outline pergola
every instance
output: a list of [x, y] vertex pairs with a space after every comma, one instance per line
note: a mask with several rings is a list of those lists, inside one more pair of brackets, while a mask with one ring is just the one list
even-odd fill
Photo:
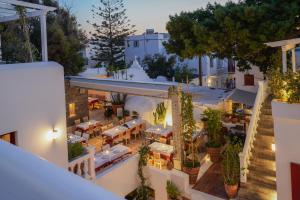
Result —
[[19, 19], [19, 15], [16, 11], [16, 6], [21, 6], [25, 8], [26, 10], [26, 15], [28, 18], [35, 17], [40, 17], [41, 34], [41, 38], [42, 60], [44, 61], [48, 61], [47, 39], [46, 19], [46, 15], [49, 11], [53, 11], [57, 8], [45, 6], [43, 5], [30, 3], [17, 0], [0, 0], [0, 23], [11, 21]]
[[300, 38], [297, 38], [293, 39], [277, 41], [273, 42], [265, 43], [267, 46], [274, 47], [281, 47], [282, 51], [282, 62], [283, 72], [287, 72], [287, 52], [290, 51], [292, 52], [292, 59], [291, 57], [292, 64], [292, 68], [293, 72], [296, 72], [296, 56], [295, 49], [298, 44], [300, 44]]

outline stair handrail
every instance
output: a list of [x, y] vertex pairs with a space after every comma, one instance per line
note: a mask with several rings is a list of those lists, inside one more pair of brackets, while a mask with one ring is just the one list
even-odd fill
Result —
[[246, 137], [244, 145], [243, 150], [239, 155], [240, 159], [240, 181], [243, 183], [247, 183], [248, 166], [250, 162], [251, 152], [257, 131], [258, 123], [260, 115], [261, 110], [263, 103], [268, 95], [267, 92], [267, 81], [258, 81], [258, 85], [259, 85], [252, 112], [252, 115], [250, 119], [249, 127], [247, 128]]

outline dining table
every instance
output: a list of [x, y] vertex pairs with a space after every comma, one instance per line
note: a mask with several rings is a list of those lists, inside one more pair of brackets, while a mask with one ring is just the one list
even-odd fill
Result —
[[125, 126], [131, 129], [135, 127], [139, 126], [144, 123], [144, 121], [140, 119], [135, 119], [131, 120], [123, 124], [125, 125], [122, 126]]
[[81, 123], [77, 125], [76, 126], [76, 130], [78, 130], [82, 132], [84, 132], [88, 130], [91, 126], [94, 126], [95, 127], [98, 122], [99, 124], [99, 121], [93, 120], [89, 120], [89, 121]]
[[67, 141], [71, 143], [78, 143], [86, 141], [86, 139], [80, 136], [72, 134], [69, 134], [68, 137]]
[[103, 135], [110, 137], [112, 139], [118, 136], [123, 133], [123, 132], [128, 130], [128, 128], [122, 125], [118, 125], [118, 126], [112, 128], [104, 131], [102, 134]]
[[172, 158], [172, 157], [175, 151], [175, 147], [171, 145], [166, 144], [157, 142], [154, 142], [149, 145], [149, 147], [151, 152], [156, 152], [161, 154], [162, 155], [167, 158], [167, 160], [173, 159]]
[[145, 130], [146, 133], [148, 133], [156, 135], [161, 137], [168, 138], [171, 136], [172, 136], [172, 129], [167, 127], [166, 128], [159, 126], [155, 126], [151, 127]]
[[95, 154], [95, 169], [97, 170], [101, 169], [101, 168], [115, 163], [119, 160], [123, 159], [126, 156], [130, 155], [132, 152], [130, 148], [121, 144], [117, 144], [119, 145], [116, 145], [107, 150], [105, 150], [101, 152]]

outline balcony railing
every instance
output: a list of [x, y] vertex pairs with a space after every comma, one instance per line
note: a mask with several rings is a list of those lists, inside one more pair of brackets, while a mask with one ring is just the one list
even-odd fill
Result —
[[267, 96], [267, 82], [265, 81], [259, 81], [259, 86], [255, 101], [255, 103], [253, 109], [253, 113], [251, 117], [249, 126], [247, 130], [246, 138], [243, 150], [239, 155], [240, 159], [240, 169], [241, 171], [240, 180], [242, 183], [246, 183], [247, 181], [248, 167], [250, 162], [251, 154], [252, 156], [251, 151], [253, 147], [253, 142], [254, 142], [257, 131], [258, 124], [261, 111], [261, 110], [263, 103]]
[[71, 172], [86, 179], [90, 180], [94, 180], [96, 176], [95, 173], [95, 164], [94, 162], [95, 148], [91, 146], [87, 147], [86, 147], [88, 154], [86, 154], [70, 162], [69, 161], [68, 170]]

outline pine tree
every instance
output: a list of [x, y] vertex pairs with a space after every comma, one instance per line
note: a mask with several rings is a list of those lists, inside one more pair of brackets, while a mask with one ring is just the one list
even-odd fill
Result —
[[121, 69], [125, 68], [124, 49], [125, 51], [125, 38], [129, 35], [135, 33], [134, 27], [136, 26], [130, 24], [130, 21], [126, 15], [126, 10], [124, 6], [123, 0], [100, 0], [100, 6], [98, 7], [94, 5], [92, 7], [92, 16], [95, 21], [94, 23], [87, 22], [92, 25], [95, 30], [92, 34], [90, 43], [92, 46], [93, 60], [97, 61], [97, 65], [101, 65], [102, 61], [108, 67], [109, 71]]

